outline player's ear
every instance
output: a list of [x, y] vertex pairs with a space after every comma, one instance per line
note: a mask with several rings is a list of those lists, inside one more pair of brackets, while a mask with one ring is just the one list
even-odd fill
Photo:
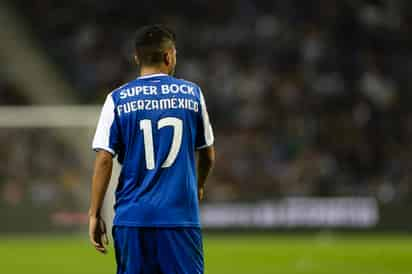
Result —
[[139, 59], [137, 55], [135, 53], [134, 57], [134, 61], [135, 61], [137, 65], [140, 65]]
[[169, 51], [165, 51], [163, 55], [163, 57], [165, 65], [169, 66], [170, 65], [172, 61], [170, 52]]

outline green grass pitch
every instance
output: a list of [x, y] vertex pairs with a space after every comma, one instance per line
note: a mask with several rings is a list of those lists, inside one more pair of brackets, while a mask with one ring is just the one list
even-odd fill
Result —
[[[320, 234], [315, 235], [281, 234], [250, 235], [246, 234], [226, 235], [213, 235], [204, 236], [205, 252], [206, 274], [412, 274], [412, 236], [371, 235], [363, 234], [350, 235]], [[52, 237], [8, 236], [0, 236], [0, 273], [9, 274], [111, 274], [115, 273], [115, 267], [112, 248], [107, 255], [100, 255], [89, 245], [86, 238], [79, 236]]]

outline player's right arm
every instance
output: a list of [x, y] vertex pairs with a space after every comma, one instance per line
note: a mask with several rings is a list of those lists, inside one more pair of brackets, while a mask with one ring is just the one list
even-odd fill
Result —
[[200, 201], [203, 199], [206, 180], [212, 169], [214, 165], [215, 159], [215, 150], [213, 145], [204, 148], [197, 151], [197, 160], [198, 158], [197, 164], [198, 186], [198, 196]]
[[211, 171], [215, 161], [214, 136], [207, 109], [205, 100], [202, 93], [199, 88], [200, 98], [200, 105], [201, 111], [199, 116], [198, 127], [198, 133], [196, 142], [197, 156], [197, 166], [198, 188], [198, 195], [199, 201], [203, 199], [206, 180]]

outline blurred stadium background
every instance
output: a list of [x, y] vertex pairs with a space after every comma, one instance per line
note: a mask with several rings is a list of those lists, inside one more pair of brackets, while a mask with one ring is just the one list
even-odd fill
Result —
[[[176, 30], [178, 38], [178, 57], [177, 76], [197, 82], [203, 87], [216, 136], [217, 162], [213, 175], [208, 182], [206, 200], [202, 212], [205, 233], [206, 273], [230, 274], [255, 273], [337, 273], [382, 274], [412, 273], [412, 180], [412, 2], [405, 0], [327, 0], [217, 1], [213, 0], [173, 1], [103, 1], [1, 0], [0, 6], [0, 151], [2, 162], [0, 166], [0, 273], [114, 273], [114, 260], [100, 257], [88, 246], [86, 232], [90, 177], [94, 154], [89, 148], [100, 107], [107, 93], [138, 75], [132, 60], [134, 32], [140, 25], [163, 22]], [[108, 194], [105, 214], [110, 219], [112, 196]]]

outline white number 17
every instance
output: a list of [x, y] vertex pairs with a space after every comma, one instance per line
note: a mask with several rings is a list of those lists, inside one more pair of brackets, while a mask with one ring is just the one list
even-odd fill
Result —
[[[172, 117], [167, 117], [159, 120], [157, 124], [157, 128], [158, 130], [164, 127], [169, 126], [173, 126], [173, 138], [170, 150], [168, 155], [166, 159], [161, 166], [162, 168], [166, 168], [171, 166], [174, 162], [180, 149], [182, 141], [182, 137], [183, 123], [180, 119]], [[151, 120], [145, 119], [140, 121], [140, 128], [143, 132], [145, 152], [146, 166], [147, 170], [151, 170], [155, 168], [154, 150], [153, 141], [153, 137], [152, 124]]]

